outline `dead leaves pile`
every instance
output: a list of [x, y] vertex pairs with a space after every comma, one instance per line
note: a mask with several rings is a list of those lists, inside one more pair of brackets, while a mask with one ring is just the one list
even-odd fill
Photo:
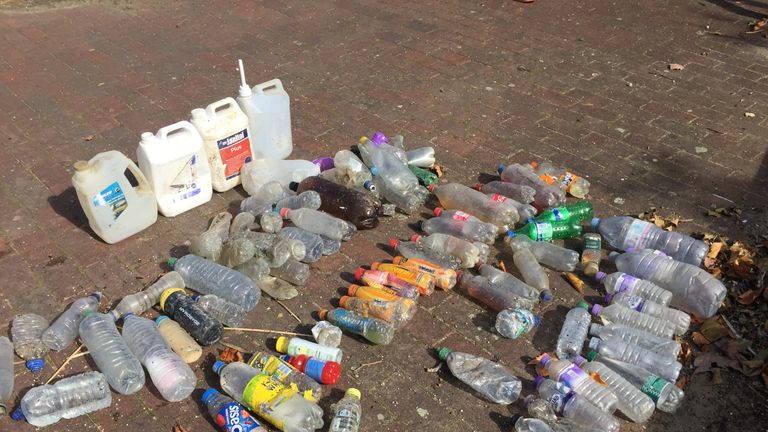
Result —
[[724, 216], [733, 217], [739, 217], [742, 213], [742, 209], [735, 207], [718, 207], [712, 206], [712, 208], [707, 211], [706, 215], [712, 217], [719, 218]]
[[740, 241], [731, 241], [724, 237], [714, 234], [704, 234], [701, 239], [710, 247], [709, 251], [704, 260], [705, 269], [719, 279], [729, 278], [739, 280], [747, 289], [737, 293], [732, 293], [737, 303], [744, 305], [751, 305], [762, 295], [768, 299], [768, 294], [763, 283], [766, 271], [768, 271], [768, 258], [757, 258], [755, 249]]
[[227, 347], [223, 351], [218, 358], [225, 363], [240, 362], [245, 362], [244, 357], [242, 353], [236, 349]]
[[646, 221], [650, 222], [654, 224], [658, 227], [668, 231], [671, 231], [677, 228], [681, 221], [680, 217], [674, 216], [668, 218], [659, 215], [656, 208], [654, 206], [649, 210], [638, 214], [637, 218]]

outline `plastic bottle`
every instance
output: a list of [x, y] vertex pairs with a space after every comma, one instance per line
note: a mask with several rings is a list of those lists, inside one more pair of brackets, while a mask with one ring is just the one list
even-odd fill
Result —
[[260, 186], [249, 194], [250, 196], [242, 201], [240, 205], [240, 212], [249, 212], [255, 215], [261, 214], [266, 211], [270, 211], [275, 203], [284, 198], [295, 194], [286, 186], [277, 181], [270, 181]]
[[432, 293], [437, 282], [435, 276], [429, 273], [414, 269], [405, 267], [390, 263], [373, 262], [371, 265], [371, 270], [384, 272], [395, 275], [397, 277], [417, 287], [422, 295], [428, 295]]
[[613, 324], [604, 326], [599, 324], [591, 324], [589, 330], [590, 335], [596, 336], [604, 340], [615, 339], [619, 339], [627, 343], [632, 344], [663, 356], [668, 357], [677, 358], [681, 349], [681, 345], [673, 339], [666, 339], [644, 331], [631, 327], [619, 324]]
[[356, 232], [356, 228], [349, 223], [323, 212], [309, 209], [300, 209], [292, 210], [283, 208], [280, 212], [281, 217], [289, 219], [298, 227], [317, 234], [325, 236], [333, 240], [349, 240]]
[[410, 150], [406, 151], [406, 155], [408, 160], [408, 164], [414, 166], [425, 168], [432, 167], [435, 163], [435, 149], [432, 147], [420, 147]]
[[[255, 281], [260, 281], [263, 277], [268, 276], [270, 269], [269, 264], [264, 257], [253, 257], [244, 263], [233, 268], [235, 270], [245, 275], [255, 283]], [[259, 283], [258, 287], [264, 291], [271, 295], [265, 288], [263, 284]]]
[[267, 233], [278, 233], [283, 225], [283, 221], [281, 217], [276, 213], [272, 211], [265, 211], [258, 216], [259, 224], [262, 230]]
[[374, 171], [378, 171], [378, 175], [389, 188], [400, 192], [411, 190], [418, 186], [418, 179], [407, 167], [403, 161], [393, 152], [388, 149], [377, 146], [366, 138], [361, 138], [358, 146], [362, 159], [371, 169], [372, 174], [377, 175]]
[[[532, 252], [529, 249], [523, 248], [513, 253], [513, 260], [517, 268], [522, 276], [525, 283], [535, 288], [540, 291], [549, 291], [549, 277], [545, 271], [538, 262]], [[551, 291], [547, 294], [543, 296], [552, 296]]]
[[396, 301], [402, 298], [414, 300], [418, 298], [419, 296], [418, 290], [414, 288], [403, 289], [401, 290], [389, 287], [379, 286], [380, 287], [362, 286], [353, 284], [348, 287], [347, 292], [348, 295], [363, 299], [390, 301]]
[[105, 376], [111, 387], [120, 394], [128, 395], [138, 392], [145, 384], [145, 374], [140, 362], [120, 334], [110, 316], [89, 311], [85, 313], [79, 328], [80, 338], [88, 350], [92, 359], [98, 368]]
[[387, 286], [399, 290], [404, 290], [415, 289], [421, 295], [428, 296], [434, 292], [434, 279], [427, 275], [419, 274], [409, 280], [404, 279], [392, 273], [386, 271], [366, 270], [361, 267], [354, 274], [355, 279], [369, 286], [380, 288]]
[[459, 210], [469, 213], [484, 221], [498, 226], [505, 225], [513, 225], [520, 219], [517, 210], [510, 204], [493, 200], [481, 192], [475, 190], [463, 185], [455, 183], [450, 183], [431, 188], [431, 190], [437, 197], [444, 208]]
[[278, 382], [287, 387], [294, 385], [302, 392], [305, 398], [317, 401], [322, 397], [323, 392], [320, 384], [291, 365], [287, 362], [278, 357], [262, 352], [255, 352], [248, 361], [248, 365], [254, 368], [260, 372], [271, 376], [274, 381]]
[[465, 221], [457, 220], [446, 218], [435, 217], [421, 222], [421, 230], [429, 234], [442, 233], [473, 242], [477, 241], [492, 245], [498, 234], [498, 228], [492, 224], [483, 222]]
[[53, 385], [47, 384], [35, 387], [29, 390], [21, 400], [20, 408], [21, 416], [15, 412], [13, 418], [19, 420], [24, 419], [36, 427], [42, 427], [57, 423], [61, 418], [70, 419], [111, 406], [112, 398], [106, 376], [99, 372], [87, 372], [59, 380]]
[[524, 235], [535, 241], [549, 241], [557, 239], [567, 239], [580, 236], [582, 232], [582, 226], [571, 221], [566, 220], [555, 222], [531, 222], [521, 227], [507, 233], [507, 235], [511, 237]]
[[376, 169], [376, 167], [372, 167], [373, 178], [372, 182], [380, 196], [393, 205], [402, 212], [406, 214], [413, 214], [423, 206], [430, 194], [429, 190], [423, 187], [418, 185], [406, 190], [397, 189], [393, 186], [387, 183], [385, 178]]
[[439, 358], [447, 364], [452, 374], [461, 381], [479, 393], [486, 399], [494, 403], [505, 405], [509, 405], [518, 399], [522, 386], [521, 381], [504, 366], [484, 358], [465, 353], [453, 351], [445, 346], [437, 349]]
[[277, 277], [299, 286], [305, 285], [310, 275], [309, 266], [306, 264], [289, 258], [281, 267], [275, 267], [270, 269], [270, 274]]
[[323, 410], [315, 403], [304, 398], [295, 387], [286, 387], [272, 379], [269, 375], [261, 373], [252, 367], [240, 362], [226, 364], [218, 360], [213, 367], [213, 371], [220, 375], [221, 386], [224, 391], [247, 408], [266, 420], [283, 432], [311, 432], [323, 427]]
[[586, 339], [591, 319], [589, 311], [589, 304], [584, 301], [580, 301], [577, 305], [568, 312], [561, 328], [557, 343], [556, 353], [559, 358], [573, 361], [575, 357], [581, 354], [584, 343]]
[[300, 371], [321, 384], [328, 385], [333, 385], [337, 383], [340, 377], [341, 373], [340, 365], [336, 362], [332, 361], [325, 361], [312, 357], [301, 354], [297, 356], [282, 355], [280, 359], [287, 362]]
[[397, 254], [409, 259], [416, 259], [421, 261], [428, 262], [434, 265], [453, 270], [460, 269], [460, 261], [456, 257], [450, 256], [443, 256], [414, 242], [406, 242], [395, 239], [390, 239], [389, 245]]
[[541, 322], [541, 318], [525, 309], [518, 308], [506, 309], [498, 313], [496, 317], [495, 328], [498, 333], [503, 336], [510, 339], [516, 339], [523, 334], [529, 332], [534, 328], [539, 326]]
[[536, 191], [535, 189], [529, 186], [501, 181], [492, 181], [485, 184], [477, 183], [474, 188], [486, 194], [497, 194], [505, 196], [521, 203], [527, 204], [533, 202]]
[[375, 318], [363, 317], [353, 312], [344, 309], [320, 310], [319, 315], [321, 320], [326, 320], [344, 330], [357, 334], [378, 345], [388, 345], [394, 337], [395, 333], [395, 326], [389, 323]]
[[537, 398], [533, 395], [528, 395], [524, 400], [524, 405], [529, 415], [543, 421], [548, 424], [556, 423], [558, 420], [557, 416], [547, 400], [541, 398]]
[[354, 312], [364, 317], [370, 317], [382, 320], [392, 324], [398, 329], [405, 325], [413, 316], [417, 310], [416, 303], [412, 300], [403, 298], [393, 301], [387, 301], [375, 299], [365, 299], [356, 297], [344, 296], [339, 299], [339, 305], [343, 308]]
[[26, 361], [24, 365], [33, 373], [37, 373], [41, 371], [46, 363], [42, 357], [50, 350], [42, 340], [42, 335], [49, 325], [48, 321], [41, 316], [33, 313], [26, 313], [28, 314], [18, 315], [13, 319], [11, 326], [11, 337], [17, 355]]
[[[74, 165], [75, 172], [72, 178], [72, 183], [77, 194], [78, 200], [88, 220], [90, 228], [106, 243], [114, 244], [145, 229], [157, 220], [157, 201], [148, 180], [135, 163], [118, 151], [107, 151], [96, 155], [88, 161], [77, 161]], [[130, 180], [126, 173], [134, 177]]]
[[217, 342], [221, 339], [223, 332], [222, 324], [199, 307], [194, 300], [187, 296], [184, 290], [179, 288], [170, 288], [163, 293], [160, 299], [160, 309], [172, 318], [199, 343], [203, 346], [208, 346]]
[[593, 215], [593, 205], [588, 201], [583, 200], [573, 204], [561, 206], [544, 210], [534, 219], [538, 222], [553, 222], [565, 220], [575, 222], [579, 222], [592, 219]]
[[562, 189], [566, 191], [573, 196], [579, 198], [583, 198], [589, 193], [590, 183], [585, 179], [561, 168], [556, 168], [547, 162], [541, 163], [534, 162], [529, 165], [540, 175], [540, 178], [549, 184], [556, 184]]
[[186, 362], [171, 350], [157, 330], [153, 321], [129, 313], [124, 319], [123, 330], [123, 337], [127, 345], [145, 367], [153, 383], [164, 399], [170, 402], [178, 402], [188, 397], [195, 388], [197, 378]]
[[499, 165], [498, 170], [502, 181], [532, 187], [536, 192], [534, 199], [534, 204], [540, 208], [548, 208], [565, 201], [565, 192], [556, 186], [546, 184], [540, 177], [530, 169], [518, 164], [511, 164], [507, 166]]
[[661, 251], [675, 259], [696, 266], [700, 266], [709, 249], [705, 243], [678, 232], [668, 231], [658, 227], [653, 223], [626, 216], [619, 216], [604, 219], [592, 218], [592, 227], [598, 230], [608, 244], [617, 249], [626, 251], [628, 250], [653, 249]]
[[611, 415], [606, 413], [582, 396], [576, 393], [569, 387], [563, 383], [559, 383], [541, 376], [537, 376], [534, 381], [534, 385], [542, 398], [548, 401], [554, 411], [572, 423], [597, 430], [608, 432], [618, 432], [620, 427], [618, 421]]
[[7, 412], [7, 404], [13, 394], [14, 386], [14, 362], [13, 345], [8, 338], [4, 336], [0, 336], [0, 417], [4, 416]]
[[412, 173], [416, 176], [421, 184], [427, 187], [438, 182], [438, 176], [430, 171], [413, 165], [408, 165], [408, 167]]
[[456, 271], [452, 269], [439, 266], [426, 261], [413, 258], [406, 258], [399, 256], [397, 256], [392, 259], [394, 265], [420, 272], [432, 275], [435, 279], [435, 287], [445, 290], [453, 288], [457, 282], [457, 278]]
[[483, 264], [479, 268], [480, 275], [487, 278], [490, 283], [498, 285], [503, 289], [507, 290], [516, 295], [530, 300], [536, 303], [539, 299], [547, 303], [553, 299], [550, 291], [539, 291], [508, 273], [487, 264]]
[[271, 297], [277, 300], [288, 300], [298, 296], [298, 291], [295, 286], [281, 279], [270, 276], [265, 276], [257, 280], [260, 287]]
[[330, 406], [333, 413], [333, 418], [329, 428], [329, 432], [358, 432], [360, 426], [362, 414], [362, 409], [360, 401], [361, 397], [360, 391], [354, 388], [350, 388], [345, 392], [345, 396], [337, 403]]
[[74, 341], [78, 334], [78, 328], [83, 313], [87, 311], [97, 311], [101, 296], [101, 292], [95, 292], [87, 297], [78, 299], [64, 312], [42, 333], [42, 342], [49, 348], [56, 351], [60, 351]]
[[684, 392], [676, 386], [674, 382], [670, 382], [638, 366], [601, 356], [592, 350], [587, 356], [588, 361], [593, 361], [597, 358], [602, 363], [620, 375], [645, 394], [649, 396], [659, 410], [669, 413], [673, 413], [678, 409], [684, 398]]
[[193, 363], [201, 357], [202, 353], [202, 349], [198, 343], [175, 321], [170, 319], [167, 316], [161, 315], [154, 321], [158, 331], [165, 341], [168, 346], [183, 360], [187, 363]]
[[[469, 213], [459, 210], [450, 210], [439, 207], [435, 207], [433, 210], [433, 216], [443, 218], [455, 220], [459, 221], [480, 222], [484, 221], [476, 217]], [[499, 233], [504, 233], [508, 230], [499, 228]], [[503, 225], [506, 227], [508, 225]]]
[[[282, 199], [275, 204], [275, 209], [278, 211], [283, 208], [293, 209], [304, 208], [308, 208], [316, 210], [321, 207], [321, 197], [317, 192], [310, 190], [306, 190], [296, 194]], [[314, 176], [309, 178], [315, 178]]]
[[348, 188], [319, 177], [310, 177], [305, 179], [298, 184], [297, 192], [314, 191], [321, 197], [321, 205], [319, 209], [333, 216], [350, 222], [360, 229], [370, 229], [378, 226], [381, 209], [381, 202], [371, 194]]
[[[323, 252], [322, 252], [324, 256], [330, 256], [340, 251], [341, 245], [341, 240], [335, 239], [330, 238], [324, 235], [320, 234], [319, 236], [323, 242]], [[354, 228], [351, 224], [349, 228]]]
[[293, 160], [277, 160], [256, 158], [243, 165], [241, 172], [242, 186], [249, 195], [254, 195], [260, 188], [266, 184], [274, 181], [280, 183], [283, 187], [287, 187], [293, 182], [299, 182], [308, 177], [318, 175], [320, 171], [319, 167], [310, 161], [297, 159]]
[[607, 388], [599, 384], [583, 371], [575, 364], [567, 360], [554, 360], [549, 354], [543, 354], [540, 359], [540, 364], [546, 368], [552, 378], [563, 383], [590, 402], [605, 412], [612, 413], [616, 409], [617, 399], [615, 395]]
[[184, 288], [185, 284], [180, 274], [174, 270], [162, 276], [151, 285], [142, 291], [123, 297], [117, 305], [109, 314], [116, 321], [126, 314], [131, 313], [139, 315], [145, 312], [158, 303], [161, 294], [168, 288]]
[[210, 316], [225, 325], [231, 327], [241, 327], [246, 317], [247, 311], [242, 307], [237, 304], [227, 301], [215, 295], [209, 294], [201, 296], [195, 293], [191, 298], [196, 301], [198, 306]]
[[505, 244], [509, 245], [510, 249], [514, 252], [524, 248], [530, 250], [540, 264], [548, 267], [554, 270], [569, 272], [574, 271], [579, 260], [579, 254], [572, 250], [547, 242], [537, 242], [532, 240], [526, 236], [506, 236], [504, 239]]
[[231, 302], [240, 304], [247, 310], [252, 310], [261, 299], [261, 291], [246, 276], [241, 273], [192, 254], [188, 254], [180, 258], [168, 258], [168, 265], [180, 274], [188, 287], [202, 294], [213, 294]]
[[594, 276], [598, 282], [602, 282], [608, 294], [628, 293], [635, 296], [639, 296], [665, 306], [669, 305], [673, 297], [672, 293], [651, 282], [636, 278], [628, 274], [620, 272], [616, 272], [609, 275], [603, 272], [599, 272]]
[[553, 429], [547, 423], [542, 420], [533, 418], [525, 418], [521, 416], [518, 416], [513, 419], [514, 421], [514, 432], [553, 432]]
[[[490, 282], [488, 278], [481, 276], [474, 276], [466, 272], [461, 278], [460, 284], [468, 293], [473, 298], [479, 301], [493, 310], [499, 312], [506, 309], [512, 309], [519, 308], [531, 310], [536, 306], [538, 298], [537, 294], [534, 299], [522, 296], [510, 288], [513, 284]], [[518, 281], [520, 285], [524, 285], [522, 281]]]
[[199, 256], [216, 261], [218, 261], [220, 256], [223, 245], [229, 238], [230, 225], [232, 221], [232, 215], [225, 211], [217, 214], [212, 220], [207, 230], [192, 238], [189, 243], [189, 248], [190, 252]]
[[340, 345], [342, 337], [342, 333], [341, 329], [326, 321], [321, 320], [314, 325], [311, 330], [313, 336], [317, 342], [321, 345], [333, 347], [337, 347]]
[[454, 237], [449, 235], [436, 233], [425, 237], [414, 235], [411, 240], [426, 249], [431, 250], [437, 254], [454, 256], [461, 261], [461, 266], [465, 268], [470, 268], [475, 266], [481, 258], [481, 251], [474, 243]]
[[214, 389], [207, 389], [203, 394], [201, 399], [206, 408], [221, 432], [269, 432], [263, 427], [258, 422], [244, 407], [234, 400], [220, 393]]
[[324, 361], [333, 361], [340, 364], [343, 356], [342, 351], [338, 348], [320, 345], [300, 338], [293, 338], [279, 337], [276, 343], [276, 351], [293, 356], [304, 354], [310, 357], [314, 357]]
[[674, 295], [670, 305], [705, 318], [714, 316], [725, 298], [727, 291], [723, 283], [701, 268], [659, 255], [647, 250], [643, 250], [636, 252], [623, 254], [615, 257], [615, 263], [618, 270], [652, 282], [669, 291]]
[[305, 256], [301, 261], [308, 263], [317, 261], [323, 254], [323, 240], [317, 234], [295, 227], [285, 227], [280, 230], [278, 235], [282, 238], [301, 241], [305, 246]]
[[601, 363], [596, 361], [586, 361], [586, 359], [581, 358], [578, 366], [587, 373], [594, 374], [598, 374], [601, 380], [605, 382], [618, 399], [617, 409], [625, 415], [632, 421], [638, 423], [642, 423], [648, 420], [654, 412], [655, 406], [654, 402], [647, 396], [620, 375]]
[[519, 220], [529, 220], [533, 218], [539, 211], [533, 206], [529, 204], [520, 202], [501, 194], [486, 194], [491, 200], [511, 205], [517, 210], [519, 216]]
[[334, 167], [345, 175], [349, 180], [349, 184], [360, 187], [372, 179], [371, 173], [365, 165], [354, 153], [349, 150], [344, 149], [337, 152], [334, 157]]
[[599, 270], [599, 266], [601, 259], [601, 237], [599, 234], [587, 233], [583, 235], [583, 248], [581, 262], [585, 276], [595, 276]]
[[617, 303], [634, 310], [670, 322], [675, 326], [675, 335], [681, 335], [688, 331], [691, 320], [690, 315], [679, 310], [670, 308], [654, 302], [650, 301], [638, 296], [634, 296], [625, 292], [622, 293], [605, 295], [605, 301], [609, 303]]
[[665, 357], [635, 345], [629, 344], [621, 340], [617, 339], [602, 340], [598, 338], [592, 338], [589, 343], [590, 350], [598, 352], [603, 357], [607, 357], [639, 366], [661, 377], [670, 381], [676, 380], [682, 368], [682, 364], [678, 362], [672, 357]]
[[596, 316], [601, 316], [612, 323], [621, 324], [636, 328], [664, 338], [672, 338], [675, 332], [675, 328], [674, 324], [646, 314], [641, 313], [618, 304], [612, 304], [606, 307], [598, 305], [593, 305], [592, 310], [592, 314]]

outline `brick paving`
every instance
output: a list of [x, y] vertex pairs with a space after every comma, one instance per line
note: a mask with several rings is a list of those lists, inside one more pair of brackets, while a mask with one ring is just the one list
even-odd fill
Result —
[[[160, 263], [170, 254], [181, 255], [185, 239], [204, 229], [211, 216], [243, 198], [241, 189], [215, 195], [210, 203], [172, 219], [161, 218], [149, 229], [116, 245], [107, 245], [92, 237], [70, 184], [73, 162], [112, 148], [134, 156], [139, 134], [187, 118], [191, 109], [237, 93], [236, 59], [243, 57], [250, 84], [280, 77], [291, 96], [296, 158], [326, 155], [351, 144], [366, 129], [404, 133], [407, 146], [434, 145], [450, 180], [471, 184], [501, 161], [550, 160], [589, 176], [598, 215], [636, 213], [656, 206], [690, 220], [681, 229], [692, 231], [713, 230], [739, 237], [743, 230], [730, 219], [707, 218], [703, 214], [711, 205], [765, 208], [768, 171], [766, 151], [768, 135], [768, 41], [762, 34], [744, 35], [749, 20], [768, 12], [764, 2], [682, 1], [540, 0], [532, 5], [490, 0], [260, 2], [217, 0], [204, 2], [97, 2], [28, 13], [0, 12], [0, 105], [5, 114], [0, 121], [0, 323], [10, 322], [15, 312], [30, 311], [52, 318], [73, 299], [98, 288], [112, 305], [124, 294], [141, 289], [164, 271]], [[544, 312], [545, 325], [532, 336], [518, 341], [500, 340], [489, 331], [494, 317], [459, 292], [439, 293], [422, 301], [416, 319], [387, 347], [373, 347], [353, 338], [343, 338], [345, 378], [323, 404], [326, 409], [350, 385], [363, 389], [365, 431], [509, 431], [511, 414], [522, 412], [521, 403], [504, 408], [485, 403], [445, 373], [425, 373], [437, 361], [429, 349], [438, 343], [501, 360], [524, 379], [526, 393], [531, 390], [532, 371], [524, 361], [553, 345], [562, 317], [578, 295], [553, 273], [557, 303]], [[327, 307], [357, 265], [389, 257], [383, 246], [389, 238], [410, 236], [407, 218], [397, 217], [345, 244], [341, 253], [316, 263], [309, 285], [288, 306], [303, 320], [301, 325], [274, 301], [264, 300], [246, 324], [266, 328], [307, 330], [316, 309]], [[753, 430], [765, 415], [762, 383], [728, 375], [739, 386], [732, 392], [720, 392], [695, 378], [684, 409], [676, 416], [657, 413], [646, 428], [650, 430]], [[190, 431], [213, 430], [196, 399], [169, 405], [150, 386], [133, 396], [117, 396], [110, 408], [47, 428], [59, 431], [168, 431], [178, 421]], [[231, 334], [225, 340], [250, 350], [263, 349], [265, 337]], [[42, 377], [48, 377], [72, 349], [52, 354]], [[17, 397], [34, 384], [32, 376], [18, 368]], [[65, 376], [91, 367], [86, 356], [69, 364]], [[215, 377], [197, 367], [201, 388], [215, 385]], [[32, 430], [3, 418], [0, 430]], [[384, 360], [353, 373], [353, 366]], [[684, 70], [668, 71], [669, 63], [683, 64]]]

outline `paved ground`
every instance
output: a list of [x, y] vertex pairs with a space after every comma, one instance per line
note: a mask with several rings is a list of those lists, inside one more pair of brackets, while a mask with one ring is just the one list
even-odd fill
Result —
[[[296, 158], [325, 155], [352, 144], [360, 133], [372, 129], [405, 133], [407, 146], [434, 145], [450, 180], [471, 184], [501, 161], [553, 160], [589, 177], [599, 215], [635, 213], [656, 206], [690, 220], [681, 227], [690, 231], [713, 230], [740, 237], [765, 230], [748, 217], [747, 226], [702, 215], [711, 205], [753, 207], [757, 215], [766, 208], [768, 116], [768, 41], [764, 34], [744, 35], [749, 20], [768, 12], [765, 1], [540, 1], [530, 6], [508, 1], [219, 1], [66, 3], [23, 13], [12, 8], [34, 2], [3, 2], [0, 39], [0, 139], [0, 323], [8, 322], [16, 312], [34, 311], [53, 319], [73, 298], [100, 288], [110, 304], [148, 284], [164, 270], [160, 264], [169, 254], [183, 254], [182, 242], [203, 229], [212, 215], [243, 198], [241, 190], [216, 195], [210, 203], [173, 219], [160, 218], [149, 230], [112, 247], [93, 239], [70, 186], [73, 162], [113, 148], [133, 156], [139, 134], [188, 117], [190, 110], [237, 92], [236, 59], [243, 57], [251, 84], [279, 77], [291, 95]], [[366, 431], [509, 431], [509, 417], [523, 408], [490, 406], [445, 374], [424, 372], [437, 363], [429, 348], [439, 344], [496, 358], [520, 374], [529, 393], [532, 370], [524, 362], [542, 350], [551, 349], [566, 307], [575, 303], [578, 295], [553, 274], [557, 303], [544, 312], [544, 326], [531, 337], [519, 341], [499, 340], [489, 332], [492, 316], [460, 293], [439, 293], [424, 300], [415, 319], [389, 347], [372, 347], [350, 337], [343, 340], [345, 377], [325, 406], [351, 384], [363, 389]], [[342, 253], [319, 262], [301, 296], [287, 303], [303, 323], [267, 299], [247, 321], [251, 327], [306, 330], [315, 310], [327, 306], [355, 266], [389, 256], [380, 246], [390, 237], [407, 237], [412, 231], [400, 216], [344, 245]], [[759, 430], [767, 424], [763, 384], [730, 373], [725, 386], [709, 386], [706, 375], [693, 379], [685, 406], [677, 416], [655, 414], [648, 430]], [[169, 431], [177, 421], [194, 432], [213, 429], [196, 399], [173, 405], [162, 401], [150, 387], [131, 397], [116, 397], [111, 408], [54, 426], [50, 430]], [[225, 340], [250, 350], [264, 349], [264, 337], [229, 334]], [[33, 377], [18, 367], [17, 396], [33, 385]], [[72, 349], [53, 355], [42, 376], [48, 377]], [[88, 369], [88, 357], [71, 362], [65, 375]], [[216, 384], [213, 376], [197, 368], [201, 388]], [[1, 430], [31, 430], [27, 427], [0, 418]], [[353, 373], [353, 366], [384, 360]], [[684, 70], [668, 71], [669, 63], [683, 64]]]

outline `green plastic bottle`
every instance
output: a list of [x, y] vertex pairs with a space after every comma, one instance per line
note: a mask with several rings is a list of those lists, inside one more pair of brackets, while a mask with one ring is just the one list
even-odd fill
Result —
[[438, 182], [438, 178], [437, 175], [428, 170], [418, 167], [411, 165], [407, 165], [410, 170], [419, 180], [425, 187], [427, 187]]
[[554, 239], [565, 239], [579, 237], [582, 233], [582, 228], [580, 224], [576, 222], [568, 220], [553, 222], [531, 222], [513, 231], [511, 230], [506, 234], [510, 237], [524, 235], [535, 241], [550, 241]]
[[586, 220], [590, 220], [593, 216], [593, 206], [589, 201], [583, 200], [574, 204], [553, 208], [545, 210], [535, 217], [535, 221], [540, 222], [550, 222], [565, 221], [580, 222]]

